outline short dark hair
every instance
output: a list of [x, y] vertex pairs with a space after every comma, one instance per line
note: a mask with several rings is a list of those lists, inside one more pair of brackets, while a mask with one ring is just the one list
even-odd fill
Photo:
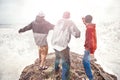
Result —
[[91, 15], [87, 15], [86, 17], [85, 15], [85, 22], [87, 23], [91, 23], [92, 19], [92, 16]]

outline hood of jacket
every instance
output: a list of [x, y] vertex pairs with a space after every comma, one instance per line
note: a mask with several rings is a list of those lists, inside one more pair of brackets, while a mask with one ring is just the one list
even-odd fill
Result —
[[96, 28], [96, 24], [90, 23], [85, 26], [88, 28]]

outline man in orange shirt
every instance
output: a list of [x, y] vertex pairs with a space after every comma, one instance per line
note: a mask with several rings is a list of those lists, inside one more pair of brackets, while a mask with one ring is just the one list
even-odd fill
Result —
[[96, 31], [95, 27], [96, 29], [96, 25], [90, 22], [92, 22], [92, 16], [91, 15], [87, 15], [87, 16], [84, 17], [86, 18], [82, 18], [83, 22], [86, 26], [86, 30], [85, 39], [86, 37], [85, 42], [85, 46], [84, 44], [85, 49], [84, 53], [83, 62], [84, 67], [87, 77], [88, 75], [89, 80], [93, 80], [93, 75], [91, 70], [90, 61], [90, 53], [93, 57], [94, 55], [94, 53], [97, 47]]

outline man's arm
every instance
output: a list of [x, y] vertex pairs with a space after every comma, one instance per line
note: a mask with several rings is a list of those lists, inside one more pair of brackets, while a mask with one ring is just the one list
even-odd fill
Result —
[[83, 16], [82, 20], [85, 25], [88, 23], [85, 22], [85, 18]]
[[54, 25], [49, 22], [47, 22], [47, 26], [49, 30], [55, 29], [54, 28], [54, 26], [56, 25]]
[[24, 32], [28, 30], [31, 30], [32, 28], [32, 23], [31, 23], [27, 26], [26, 26], [18, 31], [20, 33]]
[[79, 38], [81, 33], [79, 29], [77, 28], [75, 24], [73, 24], [71, 28], [71, 31], [72, 35], [76, 37], [77, 38]]

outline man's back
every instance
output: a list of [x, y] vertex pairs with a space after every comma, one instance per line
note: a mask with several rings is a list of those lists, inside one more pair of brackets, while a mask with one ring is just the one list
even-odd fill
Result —
[[69, 41], [70, 43], [71, 34], [77, 38], [78, 37], [80, 37], [80, 32], [75, 25], [70, 19], [69, 21], [70, 16], [70, 12], [67, 12], [67, 11], [63, 13], [63, 19], [59, 20], [55, 27], [53, 31], [52, 41], [52, 45], [55, 51], [55, 57], [56, 55], [55, 62], [55, 68], [54, 66], [55, 70], [55, 74], [58, 73], [59, 73], [60, 67], [59, 68], [60, 60], [61, 58], [62, 60], [62, 80], [69, 80], [69, 78], [70, 72], [69, 74], [70, 66], [70, 60], [69, 56], [70, 58], [69, 54], [70, 48], [68, 46]]
[[79, 37], [80, 36], [80, 32], [77, 28], [76, 26], [71, 20], [67, 19], [63, 19], [59, 20], [54, 29], [52, 40], [52, 44], [54, 48], [58, 50], [62, 50], [66, 48], [67, 47], [69, 42], [70, 42], [71, 36], [71, 34], [76, 37]]

